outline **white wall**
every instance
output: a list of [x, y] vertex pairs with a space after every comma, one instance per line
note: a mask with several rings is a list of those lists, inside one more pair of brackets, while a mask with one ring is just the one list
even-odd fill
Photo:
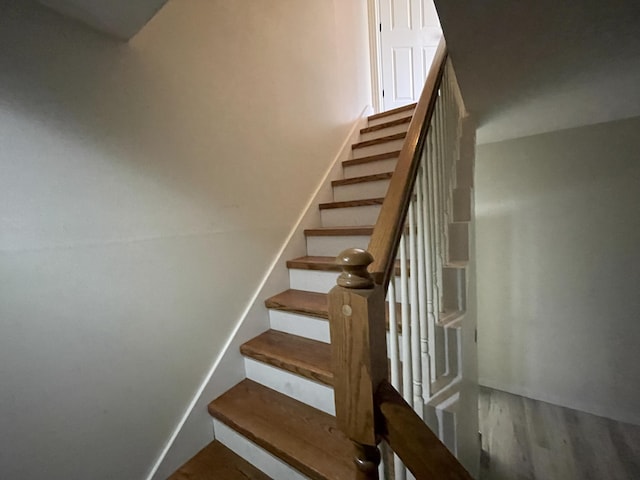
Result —
[[640, 137], [640, 117], [478, 146], [476, 168], [477, 260], [480, 382], [485, 385], [628, 422], [640, 424], [640, 363], [637, 356], [640, 338]]
[[27, 479], [142, 479], [158, 455], [312, 191], [359, 113], [370, 102], [365, 0], [271, 1], [171, 0], [129, 45], [119, 44], [27, 1], [0, 0], [0, 407], [0, 477]]

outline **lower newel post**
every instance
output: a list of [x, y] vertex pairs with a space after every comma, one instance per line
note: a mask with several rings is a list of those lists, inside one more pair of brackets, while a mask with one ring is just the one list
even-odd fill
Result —
[[374, 394], [381, 382], [386, 381], [388, 377], [385, 316], [385, 293], [382, 286], [375, 284], [366, 268], [373, 262], [373, 257], [366, 251], [359, 249], [347, 249], [336, 258], [336, 262], [342, 269], [336, 285], [329, 294], [329, 307], [336, 414], [338, 426], [355, 444], [354, 460], [357, 480], [377, 480], [380, 455], [377, 445], [380, 439]]

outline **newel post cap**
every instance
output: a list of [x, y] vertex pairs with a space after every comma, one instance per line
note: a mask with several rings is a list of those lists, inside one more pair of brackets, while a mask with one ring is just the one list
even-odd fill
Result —
[[336, 264], [342, 268], [342, 272], [337, 279], [337, 285], [347, 288], [362, 289], [371, 288], [375, 285], [373, 279], [366, 268], [374, 261], [372, 254], [362, 249], [354, 248], [350, 248], [341, 252], [336, 258]]

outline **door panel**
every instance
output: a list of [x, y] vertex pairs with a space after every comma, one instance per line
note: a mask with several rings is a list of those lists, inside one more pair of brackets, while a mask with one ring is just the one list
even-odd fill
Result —
[[414, 94], [413, 75], [413, 49], [405, 47], [399, 48], [393, 48], [392, 53], [392, 66], [391, 66], [393, 78], [393, 101], [411, 103]]
[[389, 5], [391, 17], [389, 26], [391, 31], [404, 30], [412, 30], [411, 0], [389, 0]]

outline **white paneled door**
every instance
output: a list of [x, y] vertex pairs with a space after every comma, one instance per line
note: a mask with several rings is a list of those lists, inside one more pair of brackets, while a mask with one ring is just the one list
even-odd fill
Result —
[[426, 76], [434, 56], [441, 33], [441, 28], [433, 0], [379, 0], [381, 61], [383, 96], [383, 110], [388, 110], [418, 101]]

